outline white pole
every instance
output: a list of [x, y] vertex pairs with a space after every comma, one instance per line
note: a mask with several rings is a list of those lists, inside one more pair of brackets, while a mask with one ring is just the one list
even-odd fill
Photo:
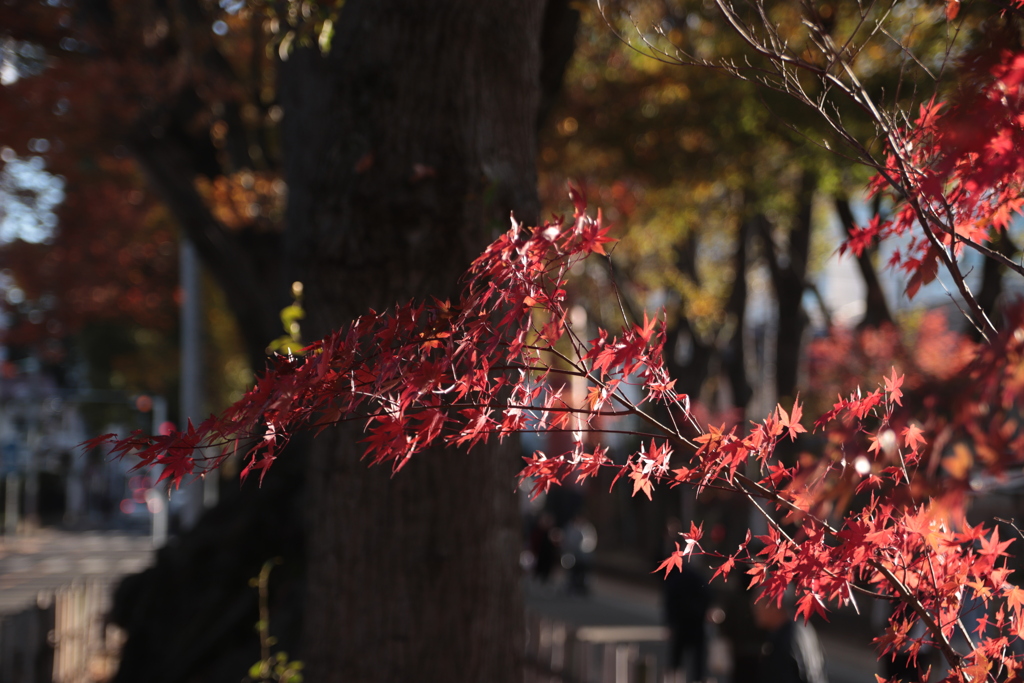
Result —
[[[203, 419], [202, 410], [201, 304], [199, 259], [194, 246], [189, 240], [182, 238], [179, 255], [180, 283], [183, 299], [181, 309], [181, 340], [180, 429], [186, 429], [188, 419], [199, 422]], [[183, 487], [186, 499], [182, 512], [182, 526], [187, 529], [195, 525], [202, 513], [207, 498], [206, 489], [210, 476], [204, 481], [194, 481]]]
[[[165, 480], [154, 485], [150, 491], [150, 498], [146, 502], [152, 516], [152, 544], [154, 548], [161, 548], [166, 544], [168, 536], [169, 520], [169, 481]], [[168, 407], [166, 398], [162, 396], [154, 396], [152, 407], [152, 433], [157, 434], [162, 426], [167, 420]], [[162, 466], [154, 466], [153, 477], [158, 478], [162, 473]]]

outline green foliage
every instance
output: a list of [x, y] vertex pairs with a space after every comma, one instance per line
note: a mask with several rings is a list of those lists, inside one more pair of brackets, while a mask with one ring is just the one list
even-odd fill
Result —
[[289, 661], [286, 653], [278, 652], [273, 658], [255, 663], [249, 669], [248, 676], [253, 681], [271, 681], [283, 683], [302, 683], [303, 679], [302, 670], [304, 664], [300, 661]]
[[277, 643], [277, 639], [269, 634], [270, 623], [269, 618], [269, 581], [271, 570], [275, 564], [280, 564], [281, 560], [278, 558], [264, 563], [258, 576], [250, 579], [249, 585], [258, 589], [260, 619], [256, 622], [255, 627], [259, 635], [261, 650], [261, 659], [253, 664], [248, 671], [248, 678], [255, 683], [302, 683], [304, 679], [302, 672], [304, 665], [302, 661], [290, 660], [286, 652], [271, 653], [271, 648]]
[[280, 317], [285, 334], [272, 341], [267, 348], [268, 353], [276, 352], [285, 355], [301, 356], [303, 352], [303, 345], [301, 339], [301, 327], [299, 321], [305, 317], [305, 312], [301, 304], [303, 285], [297, 281], [292, 284], [293, 303], [281, 310]]

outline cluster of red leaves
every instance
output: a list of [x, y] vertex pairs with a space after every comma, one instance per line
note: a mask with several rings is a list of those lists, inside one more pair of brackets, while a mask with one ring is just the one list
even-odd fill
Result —
[[[163, 436], [135, 435], [121, 442], [106, 434], [87, 443], [91, 447], [110, 441], [115, 455], [133, 454], [144, 465], [161, 465], [164, 477], [178, 482], [186, 475], [214, 468], [245, 442], [249, 453], [243, 476], [259, 469], [262, 477], [290, 436], [301, 429], [319, 429], [347, 420], [365, 420], [367, 459], [373, 464], [389, 463], [396, 471], [413, 455], [439, 442], [469, 448], [494, 436], [501, 437], [528, 430], [581, 432], [616, 412], [613, 408], [629, 376], [649, 385], [651, 399], [676, 399], [660, 359], [661, 331], [654, 320], [625, 330], [617, 338], [604, 333], [587, 345], [575, 336], [566, 321], [564, 277], [574, 262], [592, 253], [603, 254], [609, 228], [585, 214], [582, 199], [575, 195], [577, 211], [571, 223], [559, 218], [534, 229], [516, 224], [473, 263], [461, 300], [454, 305], [449, 302], [410, 303], [385, 313], [371, 312], [305, 349], [301, 356], [277, 356], [253, 389], [223, 414]], [[550, 376], [577, 374], [585, 361], [593, 366], [592, 376], [602, 389], [593, 393], [586, 408], [570, 406]], [[578, 439], [577, 462], [605, 462], [600, 452], [585, 454]], [[560, 358], [566, 361], [561, 369], [550, 362]]]
[[[1024, 209], [1024, 167], [1020, 162], [1020, 150], [1024, 148], [1024, 53], [993, 50], [964, 65], [964, 91], [956, 102], [946, 103], [933, 98], [920, 106], [918, 117], [907, 128], [891, 131], [890, 149], [883, 167], [872, 183], [872, 192], [889, 192], [900, 202], [891, 221], [878, 217], [852, 231], [842, 249], [860, 255], [873, 241], [895, 235], [911, 235], [905, 251], [895, 250], [889, 265], [898, 266], [908, 277], [907, 295], [912, 298], [921, 286], [935, 280], [939, 266], [939, 244], [958, 256], [965, 246], [984, 249], [986, 243], [996, 232], [1006, 230], [1012, 218]], [[926, 239], [920, 228], [934, 233], [936, 240]]]
[[[895, 601], [891, 626], [880, 642], [887, 653], [935, 644], [959, 664], [1017, 670], [1021, 665], [1009, 647], [1018, 640], [1023, 595], [1006, 581], [1005, 546], [994, 529], [949, 520], [945, 510], [912, 493], [929, 443], [921, 429], [902, 414], [904, 377], [892, 370], [878, 389], [841, 398], [815, 425], [841, 435], [843, 456], [787, 465], [776, 453], [779, 443], [797, 440], [804, 431], [800, 401], [787, 410], [781, 407], [747, 431], [699, 426], [689, 414], [687, 398], [674, 392], [661, 358], [662, 334], [658, 321], [647, 319], [614, 335], [602, 330], [591, 341], [580, 339], [567, 321], [564, 280], [575, 261], [603, 250], [609, 228], [585, 213], [582, 199], [576, 194], [574, 220], [556, 219], [534, 229], [516, 223], [473, 264], [460, 301], [410, 304], [382, 314], [371, 313], [306, 349], [302, 356], [279, 356], [251, 392], [222, 415], [165, 436], [99, 437], [89, 445], [111, 444], [114, 454], [137, 457], [141, 465], [162, 465], [164, 476], [179, 482], [184, 475], [215, 467], [242, 443], [248, 448], [245, 475], [259, 469], [261, 480], [293, 433], [357, 419], [365, 422], [367, 460], [399, 470], [409, 457], [438, 442], [469, 448], [488, 439], [531, 430], [572, 433], [573, 449], [561, 454], [536, 453], [527, 459], [521, 476], [540, 492], [571, 478], [582, 481], [608, 466], [633, 482], [633, 492], [649, 496], [656, 483], [724, 488], [744, 493], [765, 513], [770, 533], [744, 542], [730, 555], [719, 555], [717, 574], [727, 578], [738, 560], [752, 563], [751, 583], [762, 586], [766, 599], [780, 599], [789, 586], [796, 587], [798, 615], [807, 618], [866, 593]], [[1007, 333], [978, 355], [969, 373], [981, 399], [994, 409], [1014, 410], [1024, 377], [1024, 333]], [[607, 431], [606, 418], [632, 416], [631, 432], [643, 437], [642, 447], [617, 466], [600, 446], [586, 448], [583, 435]], [[965, 661], [949, 644], [961, 612], [970, 600], [999, 605]], [[835, 490], [851, 483], [871, 496], [860, 508], [836, 515]], [[701, 549], [699, 529], [693, 529], [661, 568], [668, 570]], [[556, 378], [583, 377], [590, 387], [583, 405], [572, 405]], [[911, 639], [912, 627], [923, 620], [926, 636]], [[853, 465], [854, 453], [868, 461], [867, 469]], [[681, 451], [693, 453], [683, 463], [671, 461]]]
[[[893, 369], [877, 389], [842, 398], [814, 424], [827, 433], [834, 448], [812, 464], [785, 465], [773, 455], [779, 442], [799, 436], [799, 403], [789, 414], [779, 408], [745, 437], [712, 429], [698, 440], [702, 444], [692, 467], [675, 470], [673, 482], [723, 486], [748, 493], [769, 522], [769, 533], [741, 543], [731, 554], [705, 553], [699, 547], [700, 530], [691, 528], [683, 543], [658, 569], [670, 570], [696, 551], [718, 560], [716, 574], [727, 578], [738, 562], [748, 563], [751, 585], [760, 585], [765, 600], [781, 600], [788, 589], [795, 588], [797, 617], [825, 616], [832, 605], [857, 605], [858, 596], [891, 601], [894, 607], [886, 633], [877, 640], [884, 655], [900, 652], [916, 655], [923, 647], [938, 647], [955, 666], [948, 680], [1012, 679], [1024, 664], [1020, 655], [1024, 591], [1008, 582], [1007, 549], [1013, 540], [1000, 540], [999, 528], [967, 524], [961, 511], [919, 494], [929, 476], [927, 464], [936, 451], [916, 422], [909, 422], [903, 403], [904, 378]], [[994, 342], [991, 357], [980, 353], [969, 375], [982, 391], [974, 400], [1013, 400], [1002, 388], [1008, 384], [1020, 388], [1021, 334], [1008, 334]], [[1020, 464], [1023, 449], [1019, 438], [992, 467]], [[853, 487], [863, 500], [843, 510], [836, 500]], [[748, 478], [739, 467], [752, 458], [759, 462], [761, 479]], [[952, 644], [958, 630], [970, 645], [968, 651], [957, 651]], [[1005, 362], [994, 357], [1005, 353]]]

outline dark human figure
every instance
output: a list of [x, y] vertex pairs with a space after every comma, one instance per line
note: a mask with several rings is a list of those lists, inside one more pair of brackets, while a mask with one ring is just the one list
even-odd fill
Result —
[[538, 518], [532, 530], [530, 537], [530, 549], [534, 557], [534, 576], [543, 583], [547, 583], [557, 560], [558, 549], [554, 538], [555, 534], [554, 519], [550, 513], [544, 511]]
[[753, 604], [754, 621], [768, 634], [762, 643], [759, 670], [761, 683], [828, 683], [823, 653], [815, 631], [811, 625], [794, 621], [790, 612], [773, 600], [761, 599]]
[[670, 631], [670, 652], [669, 665], [672, 670], [678, 672], [685, 668], [687, 681], [700, 681], [704, 679], [707, 659], [707, 640], [705, 619], [710, 603], [710, 591], [703, 577], [690, 566], [684, 565], [681, 571], [669, 573], [664, 582], [664, 609], [666, 621]]
[[[666, 623], [670, 631], [669, 667], [670, 673], [666, 680], [702, 681], [705, 677], [708, 645], [706, 617], [711, 601], [711, 593], [706, 581], [698, 572], [688, 565], [684, 565], [681, 571], [669, 572], [663, 584], [663, 610]], [[674, 551], [683, 528], [681, 520], [671, 516], [666, 522], [661, 555], [665, 558]]]
[[566, 555], [563, 559], [563, 566], [569, 570], [569, 576], [566, 588], [568, 593], [573, 594], [586, 595], [589, 591], [587, 579], [591, 563], [591, 556], [597, 545], [597, 535], [594, 526], [581, 515], [576, 514], [565, 528], [563, 536], [563, 548]]
[[[732, 582], [734, 588], [727, 593], [724, 606], [725, 616], [720, 628], [723, 635], [730, 642], [732, 658], [732, 674], [730, 678], [731, 683], [758, 683], [760, 675], [761, 646], [767, 635], [757, 624], [753, 616], [751, 594], [745, 587], [745, 582], [741, 579], [738, 583]], [[742, 578], [745, 574], [746, 565], [738, 563], [734, 573]]]

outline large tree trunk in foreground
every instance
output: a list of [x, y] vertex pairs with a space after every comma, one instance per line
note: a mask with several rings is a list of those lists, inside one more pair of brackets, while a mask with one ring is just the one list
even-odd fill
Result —
[[[427, 2], [346, 2], [329, 55], [300, 49], [283, 66], [279, 90], [285, 114], [286, 173], [289, 189], [289, 259], [306, 288], [306, 338], [318, 337], [371, 308], [380, 310], [411, 297], [455, 295], [459, 276], [497, 231], [507, 228], [510, 209], [526, 220], [536, 219], [535, 128], [539, 98], [539, 42], [544, 3], [540, 0], [481, 3], [474, 0]], [[393, 478], [388, 468], [369, 468], [360, 460], [362, 432], [358, 428], [336, 430], [315, 440], [308, 477], [309, 545], [304, 658], [310, 681], [519, 681], [522, 600], [517, 581], [518, 528], [513, 494], [516, 454], [492, 449], [477, 452], [437, 451], [418, 456]]]

